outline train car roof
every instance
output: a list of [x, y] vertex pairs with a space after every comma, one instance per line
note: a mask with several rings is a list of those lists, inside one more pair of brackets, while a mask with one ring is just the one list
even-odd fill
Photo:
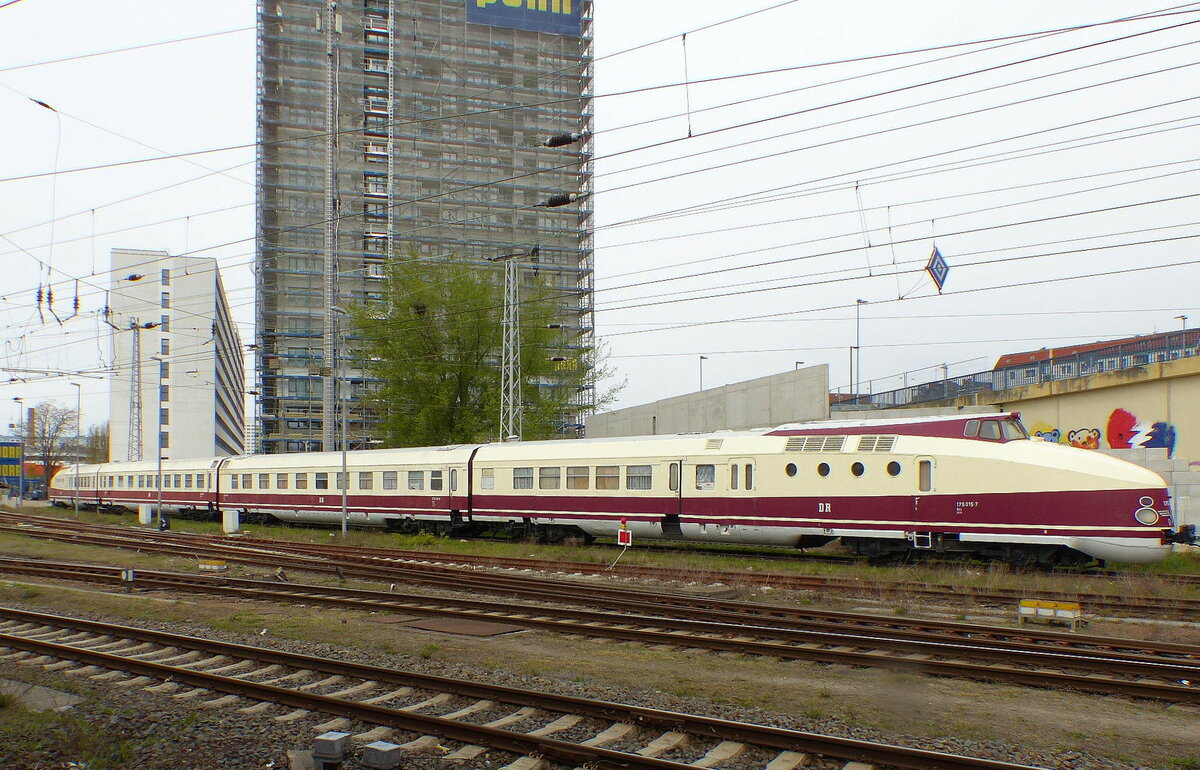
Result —
[[1015, 412], [996, 412], [917, 417], [839, 420], [786, 424], [772, 429], [766, 435], [778, 436], [843, 434], [848, 435], [883, 432], [902, 435], [962, 437], [961, 429], [956, 427], [970, 420], [999, 419], [1018, 419], [1020, 414]]

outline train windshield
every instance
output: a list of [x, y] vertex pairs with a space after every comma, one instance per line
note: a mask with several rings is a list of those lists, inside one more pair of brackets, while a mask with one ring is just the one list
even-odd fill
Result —
[[1001, 421], [1002, 434], [1004, 441], [1025, 439], [1029, 438], [1028, 434], [1019, 420], [1010, 418]]

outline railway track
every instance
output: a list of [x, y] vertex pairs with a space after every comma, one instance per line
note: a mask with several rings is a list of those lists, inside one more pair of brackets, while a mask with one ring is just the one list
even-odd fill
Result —
[[[651, 580], [733, 585], [759, 585], [781, 590], [847, 594], [880, 598], [902, 596], [944, 601], [956, 604], [1015, 606], [1022, 599], [1035, 598], [1082, 603], [1088, 611], [1104, 611], [1153, 617], [1192, 619], [1200, 616], [1200, 598], [1190, 596], [1118, 595], [1088, 591], [1037, 590], [868, 579], [852, 577], [670, 568], [636, 565], [609, 566], [595, 563], [472, 555], [296, 543], [284, 541], [153, 532], [118, 526], [90, 526], [51, 517], [0, 516], [0, 531], [11, 531], [30, 536], [89, 544], [177, 554], [188, 552], [200, 558], [218, 558], [250, 564], [288, 566], [287, 558], [308, 560], [289, 564], [306, 570], [305, 563], [337, 564], [343, 575], [375, 564], [395, 568], [404, 561], [411, 564], [490, 568], [558, 574], [604, 575]], [[1200, 583], [1184, 584], [1189, 591]]]
[[[195, 591], [291, 604], [332, 606], [406, 615], [449, 617], [497, 622], [565, 634], [679, 648], [879, 668], [1042, 687], [1055, 687], [1181, 703], [1200, 703], [1200, 647], [930, 621], [903, 621], [868, 615], [824, 613], [682, 595], [658, 594], [561, 581], [524, 582], [528, 604], [404, 594], [392, 592], [140, 570], [135, 583], [143, 588]], [[121, 568], [0, 558], [1, 572], [46, 578], [78, 580], [119, 585]], [[604, 611], [561, 606], [582, 601], [585, 605], [605, 607]], [[443, 580], [440, 587], [464, 590]], [[495, 580], [494, 574], [473, 577]]]
[[856, 761], [881, 767], [923, 770], [1019, 770], [1028, 766], [652, 709], [426, 675], [75, 618], [0, 608], [0, 660], [93, 677], [121, 687], [141, 686], [150, 691], [187, 698], [212, 708], [236, 708], [248, 718], [289, 720], [335, 718], [314, 727], [314, 734], [330, 728], [354, 731], [352, 744], [388, 738], [412, 753], [448, 741], [456, 742], [444, 759], [470, 762], [490, 751], [512, 756], [507, 768], [544, 767], [547, 760], [566, 767], [674, 769], [734, 766], [784, 770], [804, 766], [851, 768]]

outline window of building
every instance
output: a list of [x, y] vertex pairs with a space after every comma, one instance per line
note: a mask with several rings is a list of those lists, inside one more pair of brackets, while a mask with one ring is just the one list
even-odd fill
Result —
[[539, 467], [538, 484], [539, 489], [559, 489], [561, 485], [561, 468], [556, 466], [554, 467]]
[[307, 473], [295, 473], [294, 476], [295, 488], [299, 490], [303, 490], [308, 488], [308, 478]]
[[368, 72], [386, 73], [388, 70], [388, 63], [386, 59], [382, 59], [370, 57], [366, 57], [364, 64], [364, 69]]
[[590, 484], [590, 470], [588, 466], [568, 466], [566, 472], [568, 489], [588, 489]]
[[289, 482], [288, 474], [284, 473], [276, 473], [276, 489], [284, 490], [289, 488], [288, 480]]
[[169, 425], [169, 408], [161, 408], [159, 417], [161, 425]]
[[160, 386], [160, 400], [164, 402], [169, 401], [169, 385], [164, 384]]
[[169, 292], [161, 292], [160, 304], [163, 309], [170, 309], [170, 297]]
[[424, 489], [424, 471], [407, 471], [407, 489], [417, 491]]
[[169, 378], [170, 366], [168, 362], [164, 361], [160, 361], [160, 377], [164, 379]]
[[253, 474], [242, 474], [242, 485], [243, 489], [253, 489]]
[[597, 466], [595, 476], [595, 488], [598, 490], [614, 490], [619, 489], [619, 466]]
[[533, 481], [534, 475], [532, 467], [513, 468], [513, 489], [533, 489], [534, 486]]
[[159, 440], [159, 444], [160, 448], [164, 449], [169, 448], [169, 434], [165, 432], [160, 432]]
[[359, 472], [358, 477], [358, 488], [361, 490], [373, 490], [373, 472]]
[[432, 470], [430, 473], [430, 491], [441, 491], [443, 488], [443, 471], [439, 470]]
[[495, 488], [494, 469], [490, 468], [481, 469], [480, 488], [490, 490]]
[[167, 333], [170, 331], [170, 317], [167, 315], [160, 315], [160, 331]]
[[163, 268], [161, 271], [161, 286], [170, 286], [170, 270], [167, 268]]
[[270, 489], [270, 474], [264, 473], [260, 473], [258, 476], [258, 489]]
[[168, 338], [163, 338], [160, 342], [160, 353], [167, 356], [170, 352], [170, 343]]
[[715, 465], [709, 464], [696, 465], [695, 486], [697, 490], [712, 490], [715, 486]]
[[652, 488], [652, 465], [632, 465], [627, 467], [626, 474], [626, 488], [632, 490], [648, 490]]
[[314, 474], [314, 489], [329, 489], [328, 473], [322, 472], [318, 472]]
[[398, 489], [398, 471], [382, 471], [382, 488], [385, 490], [394, 490]]

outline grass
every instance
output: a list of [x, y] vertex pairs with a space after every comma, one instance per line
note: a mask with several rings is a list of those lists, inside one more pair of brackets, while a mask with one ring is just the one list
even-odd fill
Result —
[[[42, 754], [73, 758], [76, 767], [85, 767], [91, 770], [116, 770], [129, 767], [139, 744], [115, 735], [110, 730], [97, 730], [95, 724], [71, 712], [36, 712], [17, 705], [13, 696], [0, 696], [0, 759], [7, 757], [25, 759]], [[120, 715], [114, 710], [112, 715]]]

